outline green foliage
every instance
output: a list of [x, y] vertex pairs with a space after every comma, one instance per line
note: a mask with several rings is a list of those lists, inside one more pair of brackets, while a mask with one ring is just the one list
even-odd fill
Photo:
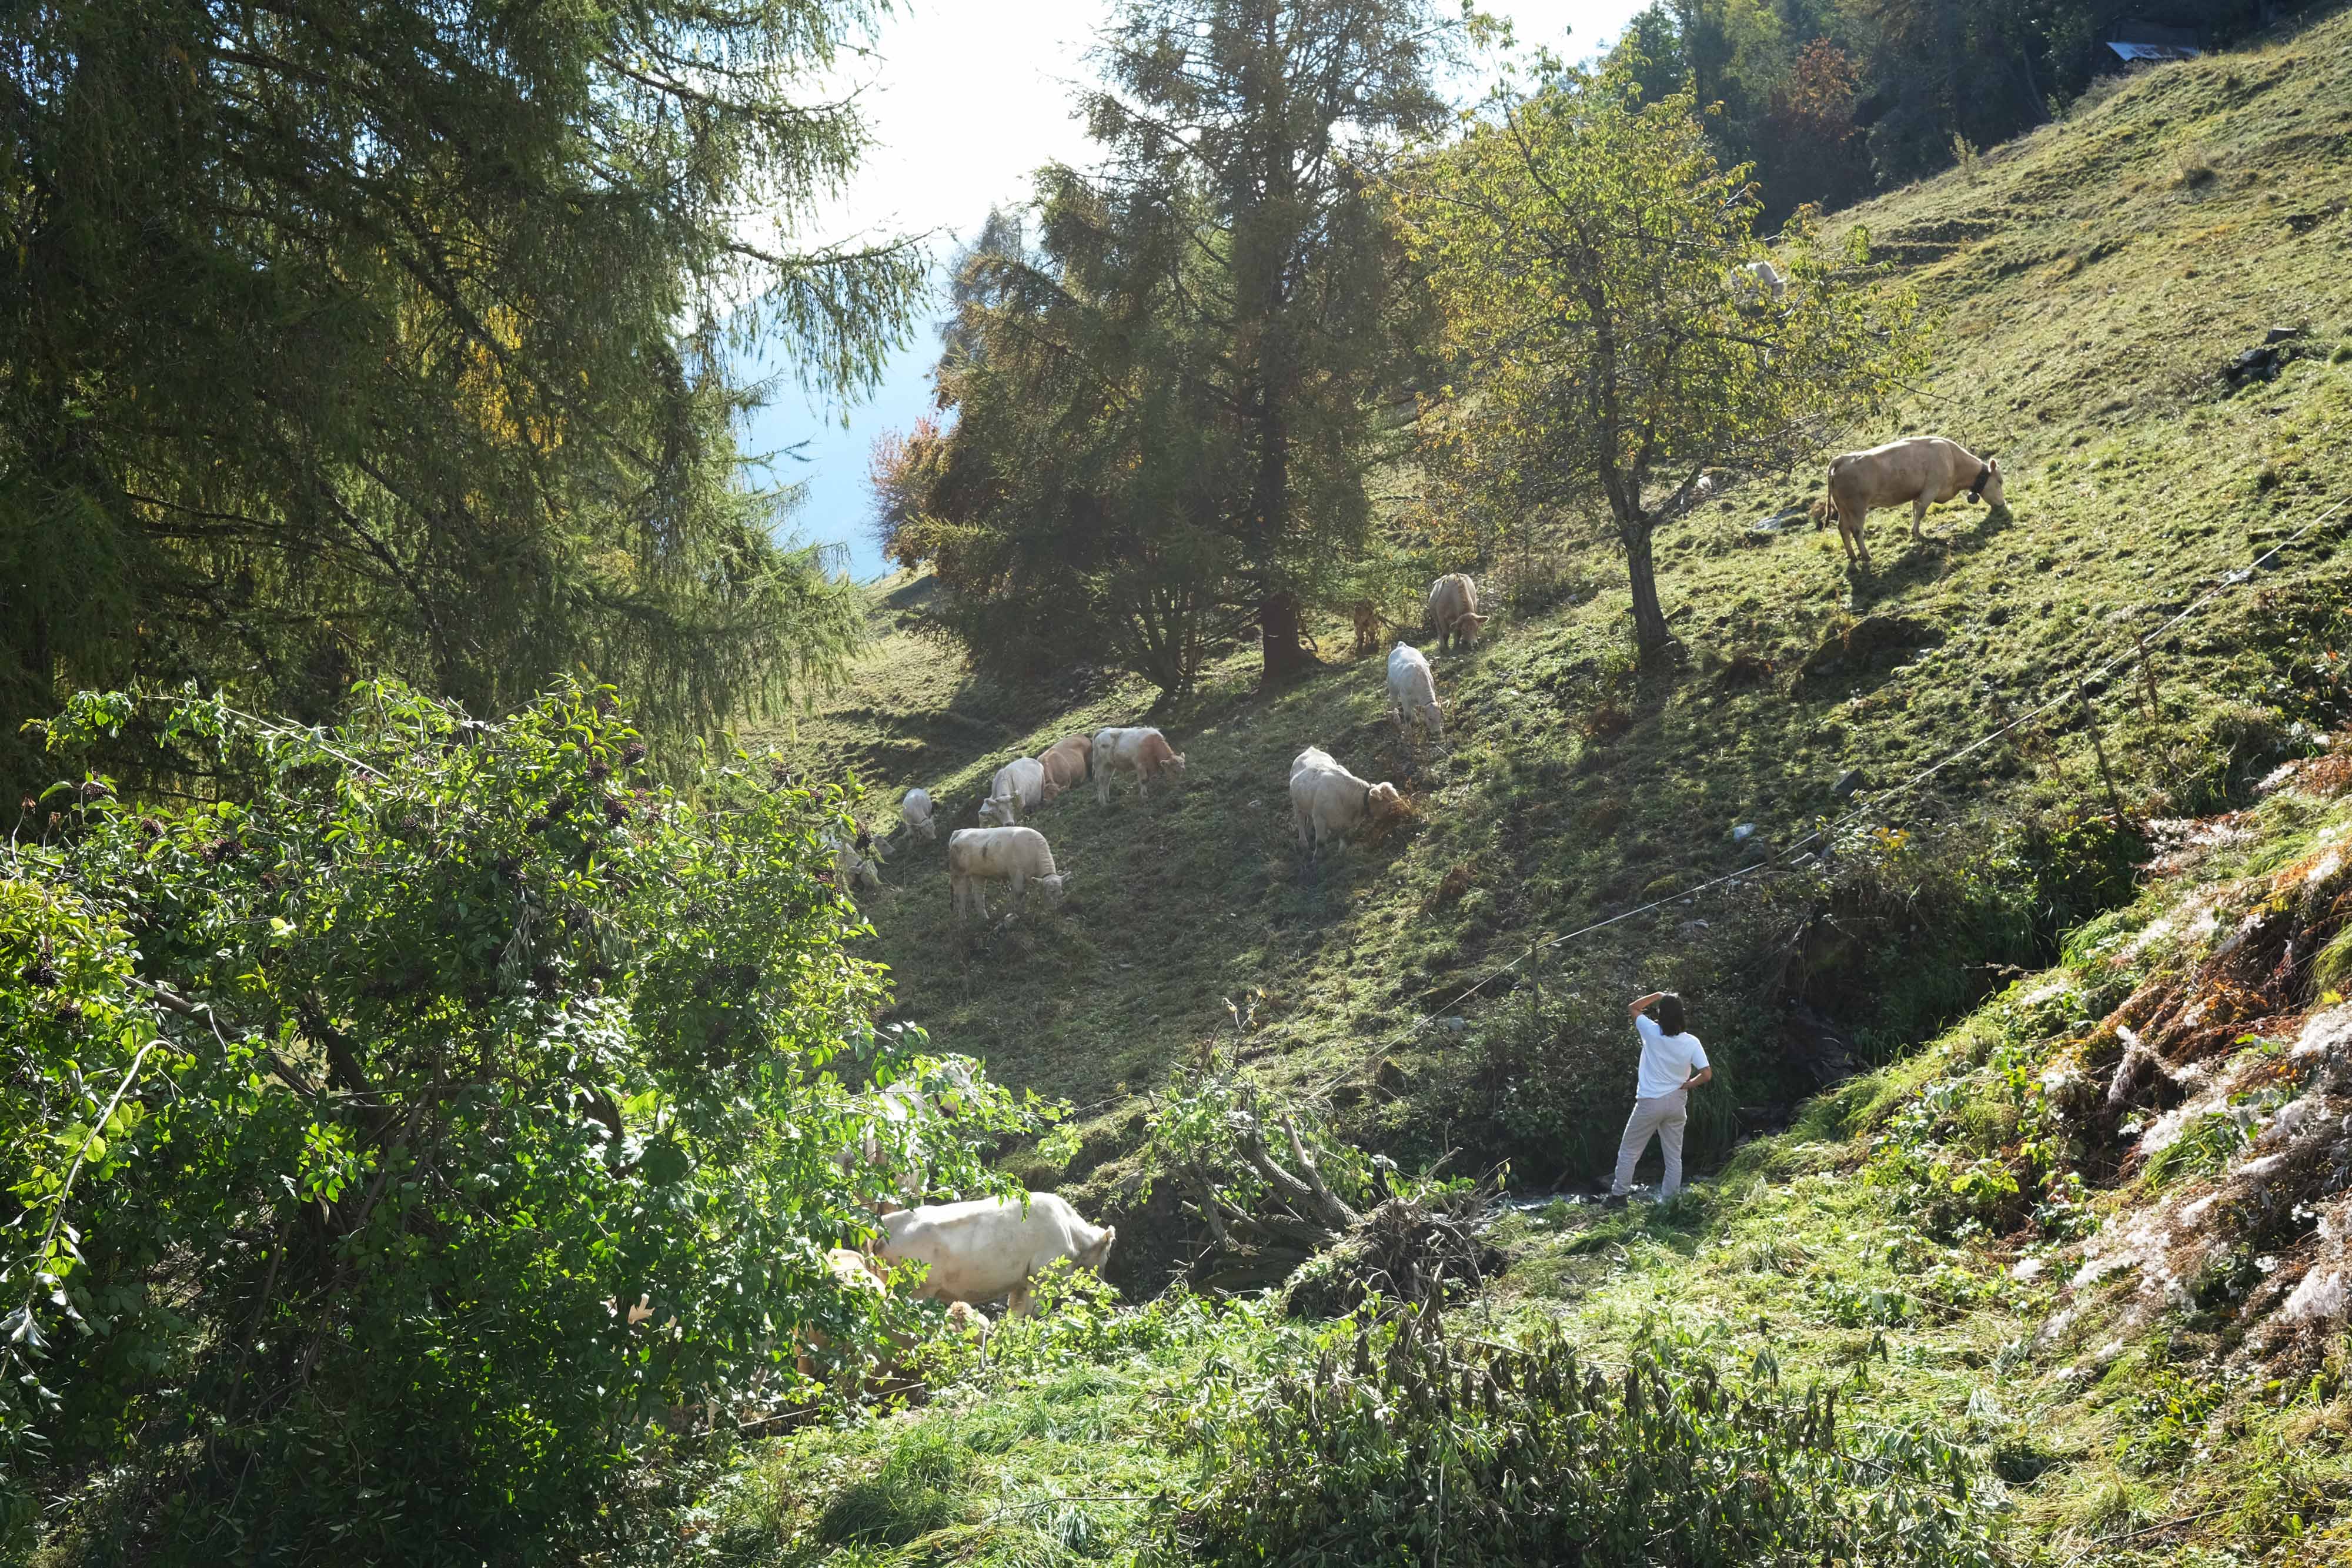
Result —
[[2189, 1378], [2167, 1366], [2157, 1370], [2131, 1399], [2131, 1422], [2115, 1443], [2117, 1460], [2145, 1474], [2179, 1468], [2210, 1436], [2205, 1426], [2227, 1392], [2218, 1378]]
[[2180, 1127], [2176, 1136], [2148, 1158], [2145, 1176], [2150, 1184], [2160, 1188], [2189, 1176], [2216, 1174], [2250, 1145], [2262, 1122], [2262, 1113], [2251, 1107], [2235, 1106], [2201, 1114]]
[[[658, 733], [698, 730], [842, 670], [859, 627], [854, 601], [804, 552], [773, 541], [791, 493], [754, 494], [731, 428], [756, 395], [730, 375], [729, 355], [769, 338], [812, 386], [854, 386], [874, 374], [921, 285], [925, 259], [910, 246], [800, 254], [751, 225], [756, 213], [783, 232], [855, 168], [865, 137], [854, 105], [814, 86], [873, 20], [867, 0], [760, 0], [719, 9], [676, 0], [599, 8], [464, 0], [443, 5], [69, 1], [9, 10], [0, 23], [13, 121], [0, 177], [7, 287], [0, 312], [0, 733], [55, 710], [66, 685], [201, 680], [265, 710], [324, 719], [356, 675], [394, 674], [487, 713], [517, 706], [555, 674], [583, 666], [630, 685]], [[0, 756], [0, 771], [29, 782], [31, 756]]]
[[1365, 1329], [1304, 1376], [1280, 1377], [1244, 1412], [1198, 1418], [1193, 1435], [1211, 1479], [1202, 1496], [1166, 1512], [1162, 1531], [1170, 1545], [1209, 1563], [1341, 1564], [1438, 1558], [1497, 1564], [1660, 1561], [1698, 1565], [1842, 1559], [1956, 1567], [1993, 1562], [1963, 1454], [1932, 1437], [1841, 1432], [1833, 1391], [1790, 1397], [1761, 1370], [1732, 1382], [1688, 1341], [1658, 1334], [1636, 1341], [1621, 1375], [1606, 1375], [1553, 1331], [1519, 1348], [1444, 1340], [1423, 1321], [1408, 1317], [1383, 1347]]
[[[860, 921], [823, 874], [845, 798], [787, 785], [773, 764], [738, 754], [707, 765], [689, 796], [655, 782], [647, 748], [606, 689], [565, 688], [500, 726], [382, 683], [359, 688], [334, 731], [271, 726], [213, 702], [83, 695], [46, 733], [60, 759], [133, 733], [203, 757], [231, 792], [125, 805], [102, 778], [58, 785], [46, 832], [18, 839], [0, 863], [0, 1169], [7, 1180], [5, 1473], [84, 1536], [92, 1559], [211, 1563], [228, 1555], [479, 1563], [616, 1545], [645, 1519], [615, 1506], [670, 1407], [790, 1388], [793, 1331], [874, 1338], [895, 1310], [832, 1279], [824, 1249], [862, 1236], [888, 1173], [835, 1155], [883, 1126], [840, 1073], [906, 1071], [920, 1039], [864, 1023], [886, 998], [880, 970], [844, 953]], [[939, 1129], [933, 1178], [968, 1190], [986, 1184], [972, 1144]], [[977, 1135], [1022, 1124], [1003, 1092], [982, 1088], [958, 1104]]]
[[1423, 411], [1427, 460], [1459, 488], [1487, 496], [1498, 510], [1584, 503], [1606, 511], [1628, 556], [1636, 641], [1646, 657], [1669, 641], [1655, 587], [1653, 530], [1697, 504], [1707, 470], [1732, 476], [1780, 471], [1817, 451], [1828, 426], [1886, 397], [1921, 360], [1908, 291], [1873, 280], [1867, 255], [1824, 246], [1811, 224], [1792, 222], [1769, 258], [1788, 282], [1785, 301], [1742, 288], [1735, 269], [1769, 254], [1752, 232], [1759, 208], [1746, 169], [1719, 166], [1688, 89], [1646, 103], [1634, 63], [1622, 56], [1593, 71], [1539, 56], [1532, 89], [1507, 81], [1462, 141], [1409, 164], [1397, 182], [1396, 209], [1408, 253], [1428, 277], [1444, 319], [1444, 342], [1455, 377]]

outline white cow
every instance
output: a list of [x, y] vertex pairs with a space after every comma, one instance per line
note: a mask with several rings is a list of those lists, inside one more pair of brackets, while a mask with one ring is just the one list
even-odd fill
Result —
[[1768, 297], [1774, 304], [1785, 301], [1788, 289], [1787, 279], [1769, 260], [1759, 259], [1744, 264], [1732, 270], [1731, 282], [1735, 297], [1740, 305], [1761, 305]]
[[1007, 764], [993, 775], [988, 797], [978, 812], [983, 823], [1006, 827], [1016, 825], [1023, 811], [1034, 811], [1056, 798], [1060, 789], [1047, 777], [1042, 762], [1033, 758], [1020, 758]]
[[[883, 1126], [868, 1125], [856, 1153], [869, 1168], [898, 1170], [898, 1188], [903, 1200], [912, 1203], [926, 1188], [928, 1155], [923, 1126], [927, 1122], [950, 1114], [978, 1083], [978, 1064], [968, 1057], [951, 1056], [895, 1080], [870, 1099], [871, 1109]], [[853, 1152], [845, 1147], [837, 1157], [844, 1172], [853, 1168]]]
[[900, 809], [902, 821], [912, 834], [926, 841], [933, 841], [936, 836], [933, 801], [927, 790], [918, 787], [908, 790], [902, 798]]
[[960, 917], [969, 903], [984, 921], [988, 915], [982, 882], [1008, 881], [1014, 904], [1022, 901], [1028, 884], [1034, 882], [1045, 889], [1050, 904], [1061, 902], [1069, 874], [1057, 871], [1051, 850], [1044, 836], [1032, 828], [1013, 826], [959, 830], [950, 834], [948, 850], [953, 911]]
[[1864, 526], [1869, 511], [1909, 504], [1913, 508], [1912, 538], [1919, 539], [1927, 509], [1963, 493], [1997, 509], [2006, 505], [2003, 478], [1996, 459], [1978, 457], [1958, 443], [1941, 436], [1916, 436], [1836, 456], [1829, 466], [1827, 503], [1816, 508], [1816, 522], [1833, 514], [1850, 560], [1870, 565]]
[[1475, 583], [1467, 574], [1454, 573], [1437, 578], [1432, 584], [1424, 612], [1424, 633], [1448, 653], [1459, 643], [1464, 645], [1475, 645], [1486, 617], [1478, 612]]
[[1434, 692], [1433, 676], [1429, 662], [1421, 651], [1400, 641], [1391, 653], [1387, 667], [1387, 685], [1392, 713], [1402, 738], [1410, 743], [1413, 728], [1424, 728], [1433, 742], [1442, 741], [1443, 710]]
[[1006, 1295], [1010, 1315], [1022, 1315], [1031, 1309], [1031, 1280], [1055, 1261], [1066, 1259], [1084, 1268], [1100, 1271], [1115, 1239], [1115, 1227], [1093, 1227], [1057, 1194], [1028, 1193], [1026, 1206], [1014, 1199], [989, 1198], [904, 1210], [880, 1217], [885, 1235], [880, 1255], [893, 1263], [921, 1262], [929, 1270], [918, 1293], [929, 1299], [981, 1304]]
[[828, 829], [824, 835], [824, 841], [832, 852], [834, 880], [839, 890], [847, 894], [854, 885], [868, 891], [878, 891], [883, 885], [875, 863], [858, 850], [853, 842], [837, 830]]
[[1364, 821], [1393, 816], [1405, 810], [1404, 800], [1391, 782], [1370, 783], [1352, 774], [1322, 749], [1309, 747], [1294, 759], [1289, 782], [1296, 826], [1301, 845], [1313, 860], [1323, 844], [1341, 840]]
[[1150, 782], [1163, 776], [1181, 780], [1186, 772], [1186, 757], [1173, 750], [1159, 729], [1146, 727], [1104, 728], [1094, 736], [1091, 757], [1098, 803], [1108, 804], [1110, 794], [1110, 775], [1115, 772], [1133, 773], [1138, 779], [1139, 794], [1148, 799]]

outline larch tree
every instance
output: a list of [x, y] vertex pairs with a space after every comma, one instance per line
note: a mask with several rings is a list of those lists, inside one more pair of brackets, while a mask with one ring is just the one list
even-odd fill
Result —
[[[1824, 248], [1809, 219], [1799, 218], [1769, 251], [1752, 231], [1759, 199], [1747, 170], [1718, 165], [1689, 89], [1644, 103], [1636, 62], [1621, 55], [1596, 70], [1563, 67], [1546, 57], [1532, 89], [1505, 87], [1459, 140], [1402, 168], [1394, 182], [1396, 219], [1439, 302], [1454, 381], [1423, 408], [1429, 459], [1502, 507], [1600, 506], [1612, 520], [1628, 562], [1637, 647], [1647, 661], [1671, 643], [1653, 560], [1654, 530], [1692, 507], [1710, 472], [1723, 478], [1781, 471], [1817, 452], [1832, 429], [1876, 403], [1918, 362], [1910, 296], [1873, 275], [1860, 232], [1846, 250]], [[1788, 282], [1784, 299], [1739, 286], [1733, 269], [1767, 256]]]
[[820, 390], [864, 382], [904, 329], [925, 265], [910, 246], [817, 250], [794, 241], [814, 204], [851, 174], [866, 138], [852, 104], [822, 99], [814, 78], [871, 26], [870, 0], [649, 0], [614, 8], [467, 0], [420, 7], [341, 0], [58, 0], [0, 17], [10, 131], [0, 159], [0, 727], [10, 737], [76, 685], [191, 681], [307, 718], [326, 717], [358, 674], [396, 673], [485, 713], [510, 708], [563, 672], [583, 668], [628, 687], [657, 730], [698, 730], [841, 667], [863, 622], [850, 593], [774, 535], [791, 494], [751, 486], [732, 429], [755, 393], [730, 372], [732, 350], [766, 337]]

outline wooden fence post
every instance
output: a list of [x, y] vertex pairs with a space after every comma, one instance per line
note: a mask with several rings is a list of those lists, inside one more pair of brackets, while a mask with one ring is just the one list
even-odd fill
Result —
[[2125, 814], [2099, 732], [2097, 715], [2085, 685], [2078, 685], [2077, 693], [2100, 773], [2115, 815], [2120, 820]]
[[2161, 727], [2160, 699], [2147, 634], [2141, 634], [2137, 641], [2144, 697], [2152, 727]]

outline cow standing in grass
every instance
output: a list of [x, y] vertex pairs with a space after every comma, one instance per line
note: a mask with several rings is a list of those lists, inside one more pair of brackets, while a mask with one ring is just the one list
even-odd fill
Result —
[[1146, 727], [1104, 728], [1093, 738], [1092, 765], [1099, 804], [1109, 803], [1111, 773], [1130, 772], [1137, 776], [1139, 794], [1148, 800], [1150, 783], [1159, 779], [1182, 779], [1186, 769], [1186, 757], [1174, 751], [1160, 730]]
[[1443, 708], [1435, 695], [1433, 672], [1425, 656], [1417, 649], [1400, 642], [1391, 653], [1387, 667], [1387, 687], [1392, 712], [1402, 739], [1410, 744], [1414, 729], [1425, 729], [1433, 743], [1443, 740]]
[[1115, 1227], [1097, 1227], [1085, 1220], [1067, 1201], [1054, 1194], [1031, 1192], [1024, 1201], [997, 1197], [920, 1207], [883, 1216], [882, 1258], [895, 1263], [923, 1262], [929, 1269], [918, 1295], [941, 1301], [982, 1303], [1006, 1296], [1009, 1315], [1023, 1315], [1031, 1309], [1031, 1281], [1053, 1263], [1065, 1260], [1099, 1272], [1116, 1238]]
[[1381, 820], [1403, 812], [1404, 800], [1391, 782], [1372, 783], [1354, 775], [1324, 750], [1310, 747], [1295, 757], [1288, 783], [1299, 843], [1312, 862], [1322, 846], [1341, 841], [1365, 821]]
[[970, 906], [985, 921], [988, 915], [982, 883], [992, 881], [1008, 882], [1013, 902], [1019, 904], [1032, 882], [1044, 889], [1050, 904], [1058, 904], [1063, 896], [1068, 875], [1057, 870], [1051, 849], [1043, 835], [1029, 827], [1009, 826], [960, 830], [950, 834], [948, 853], [953, 914], [960, 917]]
[[1457, 639], [1464, 646], [1474, 646], [1486, 617], [1478, 613], [1476, 591], [1473, 580], [1465, 574], [1454, 573], [1438, 578], [1432, 585], [1425, 610], [1423, 632], [1444, 651], [1452, 651]]
[[1912, 538], [1923, 539], [1922, 527], [1927, 508], [1963, 493], [1997, 509], [2005, 506], [2002, 476], [1996, 459], [1977, 457], [1958, 443], [1940, 436], [1916, 436], [1837, 456], [1829, 465], [1827, 502], [1816, 514], [1816, 525], [1834, 515], [1851, 563], [1870, 566], [1864, 525], [1870, 511], [1909, 503], [1913, 508]]

